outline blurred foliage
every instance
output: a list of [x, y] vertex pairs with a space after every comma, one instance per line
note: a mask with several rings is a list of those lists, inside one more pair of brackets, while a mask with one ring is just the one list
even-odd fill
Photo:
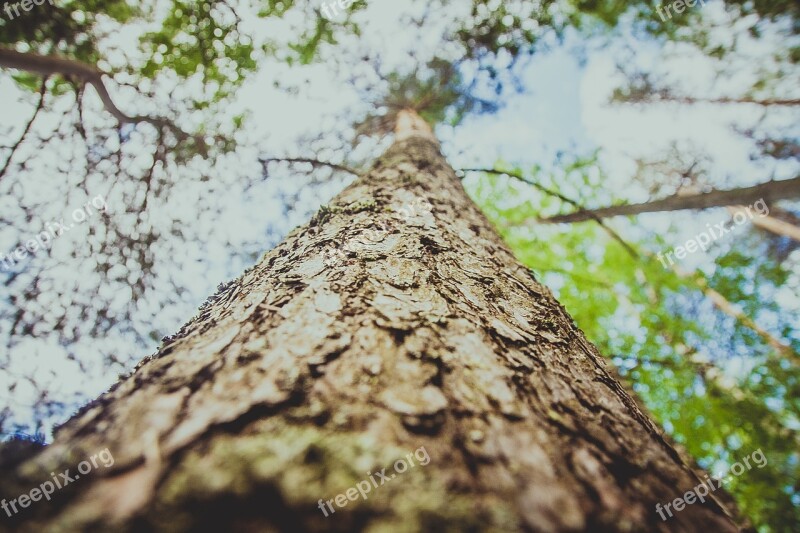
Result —
[[200, 71], [205, 84], [214, 83], [217, 88], [212, 99], [217, 100], [229, 94], [231, 89], [243, 81], [247, 73], [256, 69], [256, 54], [250, 38], [239, 30], [240, 17], [224, 0], [203, 2], [175, 0], [159, 31], [147, 33], [141, 37], [142, 53], [149, 58], [141, 68], [141, 76], [153, 78], [162, 70], [170, 70], [183, 79]]
[[79, 2], [58, 2], [57, 7], [46, 2], [28, 12], [20, 10], [20, 16], [8, 21], [4, 12], [0, 19], [0, 44], [8, 45], [18, 43], [23, 43], [33, 50], [43, 54], [57, 53], [95, 65], [102, 57], [97, 46], [97, 41], [102, 35], [98, 29], [98, 22], [104, 19], [109, 19], [117, 23], [128, 23], [143, 16], [143, 11], [140, 5], [124, 0], [87, 0]]

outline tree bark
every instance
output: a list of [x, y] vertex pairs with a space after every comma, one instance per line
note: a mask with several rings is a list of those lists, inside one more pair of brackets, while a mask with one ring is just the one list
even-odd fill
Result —
[[[14, 497], [92, 454], [107, 448], [116, 461], [110, 469], [100, 468], [17, 516], [21, 530], [209, 531], [539, 531], [543, 532], [738, 531], [735, 521], [714, 493], [662, 522], [654, 505], [671, 502], [702, 482], [609, 371], [604, 360], [554, 298], [515, 258], [466, 194], [429, 129], [413, 111], [404, 114], [396, 141], [374, 166], [237, 280], [224, 286], [176, 336], [58, 430], [53, 444], [18, 469]], [[370, 493], [325, 517], [319, 505], [371, 476], [375, 485]], [[377, 485], [374, 474], [391, 465], [423, 447], [431, 460]]]
[[636, 204], [613, 206], [592, 210], [582, 210], [563, 215], [559, 215], [540, 220], [540, 222], [555, 223], [572, 223], [601, 218], [606, 218], [624, 215], [634, 215], [645, 213], [733, 206], [743, 204], [750, 204], [762, 199], [766, 202], [772, 202], [780, 200], [800, 198], [800, 177], [779, 181], [772, 181], [754, 186], [732, 190], [717, 190], [706, 193], [688, 196], [677, 195], [660, 200]]

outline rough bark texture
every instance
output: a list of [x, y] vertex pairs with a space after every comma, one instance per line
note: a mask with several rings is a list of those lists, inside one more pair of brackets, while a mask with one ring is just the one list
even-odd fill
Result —
[[[54, 443], [18, 470], [19, 479], [3, 492], [14, 497], [92, 454], [108, 447], [116, 461], [112, 468], [99, 468], [58, 493], [58, 500], [36, 503], [19, 515], [22, 531], [116, 530], [341, 531], [680, 531], [725, 532], [739, 530], [715, 498], [688, 507], [663, 523], [654, 505], [671, 501], [701, 482], [607, 369], [602, 358], [554, 298], [514, 257], [471, 201], [430, 136], [411, 134], [395, 143], [365, 175], [234, 282], [223, 287], [193, 320], [127, 377], [58, 430]], [[318, 507], [318, 499], [329, 500], [384, 468], [423, 446], [430, 457], [428, 465], [419, 464], [326, 518]], [[433, 208], [408, 217], [403, 210], [421, 197]], [[332, 248], [351, 250], [330, 262]], [[357, 247], [344, 245], [372, 235]]]

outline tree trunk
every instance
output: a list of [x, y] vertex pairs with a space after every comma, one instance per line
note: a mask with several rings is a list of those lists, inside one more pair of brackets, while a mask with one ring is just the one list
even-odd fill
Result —
[[[654, 506], [673, 501], [701, 482], [608, 370], [606, 363], [551, 294], [514, 257], [468, 197], [426, 125], [412, 112], [403, 112], [396, 143], [362, 176], [237, 280], [224, 286], [178, 334], [57, 431], [54, 443], [19, 469], [12, 498], [58, 473], [107, 448], [114, 459], [113, 467], [97, 469], [54, 495], [53, 502], [38, 502], [15, 517], [23, 530], [210, 531], [577, 531], [608, 532], [654, 531], [725, 532], [739, 530], [715, 494], [662, 521]], [[412, 463], [400, 474], [399, 459]]]
[[550, 223], [572, 223], [590, 220], [626, 215], [635, 215], [645, 213], [733, 206], [741, 204], [750, 204], [760, 200], [770, 203], [775, 201], [800, 198], [800, 176], [787, 180], [766, 182], [755, 186], [730, 190], [717, 190], [706, 193], [687, 196], [676, 195], [663, 199], [644, 203], [614, 206], [591, 210], [582, 210], [567, 214], [550, 217], [539, 221]]

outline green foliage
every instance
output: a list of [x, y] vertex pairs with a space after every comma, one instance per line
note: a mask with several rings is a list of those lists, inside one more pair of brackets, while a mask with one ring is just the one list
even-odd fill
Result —
[[298, 62], [303, 65], [310, 64], [315, 58], [319, 47], [322, 43], [335, 44], [334, 35], [331, 23], [323, 17], [319, 17], [316, 22], [314, 29], [308, 39], [296, 43], [290, 44], [289, 48], [294, 52], [294, 55], [288, 56], [287, 61], [291, 64]]
[[800, 27], [797, 26], [797, 21], [800, 16], [800, 4], [793, 0], [726, 0], [726, 4], [733, 6], [739, 9], [742, 16], [756, 15], [760, 18], [765, 19], [775, 20], [779, 18], [788, 16], [793, 20], [795, 24], [794, 28], [795, 32], [800, 31]]
[[149, 58], [141, 70], [141, 75], [152, 78], [164, 70], [170, 70], [183, 79], [201, 72], [204, 83], [216, 87], [211, 100], [216, 101], [230, 94], [231, 90], [245, 79], [246, 74], [256, 69], [255, 49], [250, 38], [239, 30], [239, 17], [224, 0], [210, 0], [199, 2], [187, 0], [175, 0], [159, 31], [145, 34], [141, 39], [142, 52]]
[[550, 7], [555, 3], [549, 1], [538, 4], [518, 0], [510, 2], [502, 2], [494, 10], [488, 7], [489, 2], [476, 0], [473, 5], [470, 23], [457, 31], [456, 38], [465, 45], [467, 59], [481, 59], [489, 55], [495, 56], [504, 53], [512, 57], [516, 57], [523, 53], [531, 53], [541, 34], [539, 27], [557, 27]]
[[[323, 16], [318, 9], [315, 13], [316, 17], [310, 30], [303, 32], [298, 40], [289, 44], [285, 59], [289, 65], [297, 64], [306, 65], [316, 60], [321, 47], [326, 44], [331, 45], [337, 45], [336, 32], [351, 33], [357, 36], [361, 34], [360, 29], [357, 24], [353, 23], [349, 15], [366, 7], [366, 1], [358, 0], [347, 8], [348, 17], [343, 22], [331, 21]], [[291, 3], [277, 2], [270, 1], [270, 10], [261, 10], [261, 17], [272, 13], [284, 13]]]
[[[702, 20], [702, 3], [680, 13], [670, 10], [670, 16], [661, 17], [657, 9], [673, 2], [665, 0], [652, 1], [596, 0], [548, 0], [540, 2], [528, 2], [521, 0], [502, 2], [496, 6], [488, 0], [474, 0], [471, 16], [455, 34], [456, 40], [465, 46], [465, 59], [479, 61], [493, 81], [499, 81], [500, 73], [490, 65], [497, 57], [508, 57], [515, 61], [520, 57], [539, 51], [549, 43], [546, 31], [553, 31], [560, 39], [568, 29], [575, 29], [587, 36], [609, 34], [625, 19], [634, 23], [636, 33], [665, 40], [685, 40], [698, 44], [710, 54], [724, 55], [736, 46], [735, 42], [729, 45], [711, 44], [709, 29], [698, 23]], [[760, 32], [764, 21], [787, 20], [790, 33], [797, 35], [800, 31], [800, 3], [792, 0], [778, 1], [758, 0], [754, 2], [746, 0], [728, 0], [725, 7], [738, 19], [748, 21], [750, 34], [757, 36]], [[789, 53], [796, 64], [798, 55], [796, 43]]]
[[408, 75], [392, 73], [386, 76], [388, 97], [377, 105], [386, 105], [393, 109], [411, 108], [417, 110], [422, 117], [432, 124], [446, 123], [455, 126], [469, 113], [478, 113], [496, 111], [497, 103], [476, 97], [465, 82], [462, 75], [451, 63], [435, 59], [424, 68]]

